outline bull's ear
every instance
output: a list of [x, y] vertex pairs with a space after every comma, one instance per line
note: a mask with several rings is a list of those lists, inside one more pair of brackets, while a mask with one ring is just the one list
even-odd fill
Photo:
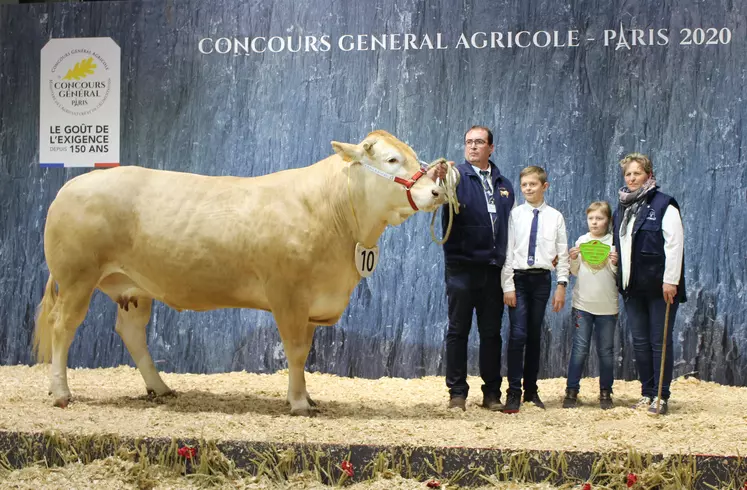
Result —
[[333, 141], [332, 140], [331, 144], [335, 152], [342, 157], [344, 161], [349, 162], [356, 161], [360, 161], [363, 156], [361, 149], [358, 145]]

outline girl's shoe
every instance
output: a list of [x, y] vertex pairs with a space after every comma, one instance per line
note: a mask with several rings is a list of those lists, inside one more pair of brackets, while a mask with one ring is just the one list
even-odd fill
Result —
[[601, 389], [599, 398], [600, 404], [600, 408], [604, 410], [610, 409], [614, 407], [613, 402], [611, 396], [611, 390], [605, 389]]
[[578, 399], [577, 400], [579, 390], [567, 388], [565, 397], [563, 401], [563, 408], [573, 408], [577, 407]]

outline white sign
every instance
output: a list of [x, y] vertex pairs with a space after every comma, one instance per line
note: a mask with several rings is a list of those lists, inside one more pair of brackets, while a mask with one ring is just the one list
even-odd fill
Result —
[[39, 158], [41, 167], [110, 167], [119, 165], [120, 133], [120, 48], [110, 37], [97, 38], [74, 38], [52, 39], [41, 49]]

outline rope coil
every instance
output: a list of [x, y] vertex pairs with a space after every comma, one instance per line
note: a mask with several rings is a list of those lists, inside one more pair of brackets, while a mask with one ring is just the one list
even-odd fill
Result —
[[[430, 226], [430, 230], [432, 241], [438, 245], [443, 245], [449, 238], [453, 222], [453, 218], [454, 214], [459, 214], [460, 206], [457, 196], [456, 191], [460, 176], [458, 170], [451, 165], [447, 165], [447, 173], [445, 179], [439, 182], [446, 196], [449, 215], [447, 228], [441, 241], [436, 237], [434, 228], [437, 210], [433, 212]], [[440, 158], [428, 166], [429, 171], [433, 167], [442, 163], [446, 163], [445, 158]]]

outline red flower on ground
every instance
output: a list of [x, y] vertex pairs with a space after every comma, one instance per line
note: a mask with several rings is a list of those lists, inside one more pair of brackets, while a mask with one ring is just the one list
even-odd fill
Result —
[[441, 484], [440, 481], [432, 479], [426, 483], [426, 486], [429, 488], [441, 488]]
[[349, 461], [344, 460], [341, 464], [341, 467], [344, 473], [346, 473], [348, 477], [352, 477], [354, 475], [353, 466]]
[[587, 482], [588, 483], [583, 484], [582, 489], [583, 490], [592, 490], [592, 488], [591, 484]]
[[196, 455], [198, 449], [190, 446], [184, 446], [179, 448], [177, 452], [179, 456], [189, 459], [194, 459]]
[[634, 486], [637, 481], [637, 475], [633, 473], [629, 473], [627, 476], [627, 480], [626, 484], [628, 488]]

